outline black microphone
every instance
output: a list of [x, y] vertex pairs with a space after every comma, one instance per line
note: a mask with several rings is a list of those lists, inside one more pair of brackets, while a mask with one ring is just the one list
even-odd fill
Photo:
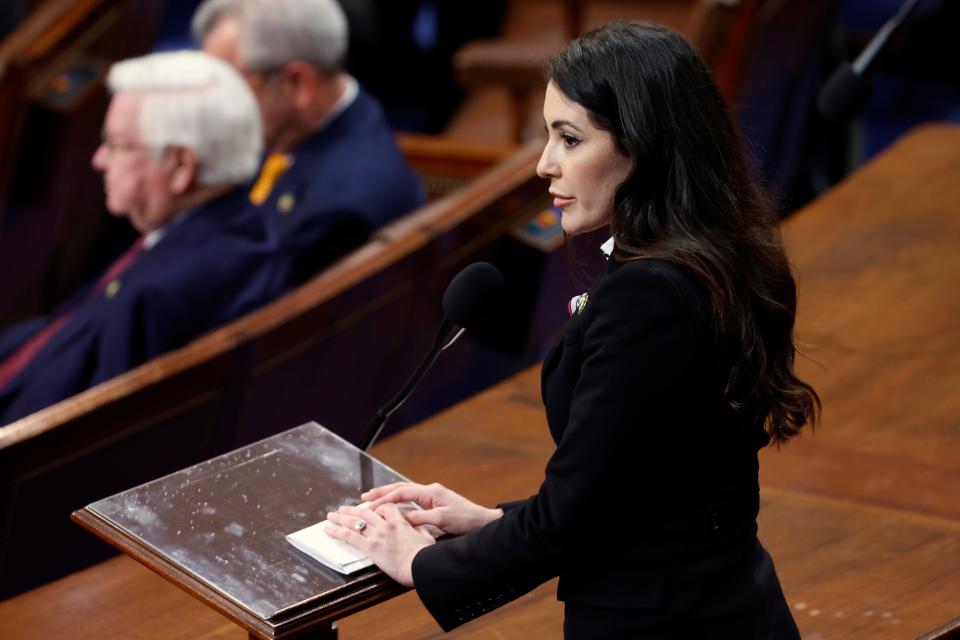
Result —
[[897, 14], [883, 26], [853, 63], [845, 62], [834, 72], [818, 94], [817, 105], [820, 112], [831, 121], [839, 124], [849, 119], [864, 107], [872, 92], [873, 80], [870, 74], [879, 55], [886, 46], [894, 33], [903, 23], [918, 4], [919, 0], [908, 0], [901, 7]]
[[448, 348], [468, 329], [475, 329], [490, 317], [498, 305], [505, 286], [503, 277], [496, 267], [486, 262], [477, 262], [466, 267], [452, 279], [442, 297], [444, 316], [430, 351], [398, 394], [376, 413], [360, 441], [359, 448], [366, 451], [379, 436], [388, 418], [402, 405], [436, 360], [440, 353]]

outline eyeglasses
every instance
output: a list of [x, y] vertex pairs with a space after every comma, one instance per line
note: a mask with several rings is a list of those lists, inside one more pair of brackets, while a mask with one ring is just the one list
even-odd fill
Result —
[[119, 142], [103, 137], [101, 140], [101, 146], [106, 149], [110, 156], [118, 156], [124, 154], [133, 154], [147, 149], [146, 145], [141, 143], [127, 142]]
[[254, 71], [248, 70], [241, 70], [241, 74], [253, 90], [258, 90], [264, 87], [277, 77], [279, 77], [282, 67], [273, 67]]

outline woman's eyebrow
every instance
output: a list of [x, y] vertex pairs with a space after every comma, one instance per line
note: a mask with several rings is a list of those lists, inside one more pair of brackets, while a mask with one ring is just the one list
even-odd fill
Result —
[[562, 127], [567, 126], [581, 133], [583, 133], [582, 129], [581, 129], [571, 122], [567, 120], [555, 120], [550, 125], [552, 129], [557, 129]]

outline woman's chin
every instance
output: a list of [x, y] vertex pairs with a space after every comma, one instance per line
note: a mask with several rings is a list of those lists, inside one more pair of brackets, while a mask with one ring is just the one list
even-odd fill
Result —
[[578, 224], [577, 220], [570, 218], [572, 217], [565, 213], [561, 217], [561, 226], [564, 232], [568, 236], [574, 236], [582, 234], [584, 231], [581, 224]]
[[571, 220], [566, 217], [561, 217], [561, 226], [565, 234], [570, 237], [577, 236], [592, 232], [602, 228], [608, 226], [609, 222], [600, 223], [589, 225], [585, 224], [581, 221], [575, 220]]

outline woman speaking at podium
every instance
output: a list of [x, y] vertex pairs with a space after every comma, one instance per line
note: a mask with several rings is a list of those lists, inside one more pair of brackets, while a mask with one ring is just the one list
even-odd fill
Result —
[[[479, 506], [439, 485], [400, 484], [377, 488], [363, 495], [370, 508], [344, 507], [330, 516], [335, 536], [361, 549], [398, 582], [416, 589], [426, 608], [447, 631], [559, 576], [558, 598], [565, 603], [564, 629], [566, 638], [799, 638], [771, 560], [756, 538], [759, 501], [757, 450], [771, 443], [783, 444], [818, 416], [820, 402], [814, 390], [795, 375], [793, 331], [797, 293], [773, 214], [753, 184], [738, 135], [726, 105], [697, 51], [676, 32], [652, 24], [612, 23], [575, 39], [551, 62], [543, 112], [548, 139], [537, 169], [548, 180], [567, 235], [609, 227], [606, 270], [572, 307], [572, 317], [543, 364], [542, 393], [555, 448], [536, 496], [494, 509]], [[435, 542], [420, 526], [428, 524], [455, 536]], [[393, 503], [413, 500], [425, 508], [401, 515]]]

